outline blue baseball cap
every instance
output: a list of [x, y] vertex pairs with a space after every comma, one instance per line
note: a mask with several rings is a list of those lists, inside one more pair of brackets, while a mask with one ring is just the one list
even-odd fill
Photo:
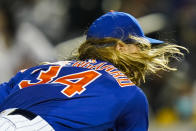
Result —
[[121, 40], [126, 43], [133, 41], [134, 40], [129, 37], [131, 36], [135, 36], [135, 37], [144, 39], [148, 41], [149, 43], [154, 44], [160, 44], [165, 42], [151, 38], [145, 36], [143, 31], [136, 18], [131, 15], [127, 13], [114, 11], [112, 11], [103, 15], [94, 21], [89, 28], [87, 32], [87, 40], [93, 38], [104, 38], [108, 37], [117, 38]]

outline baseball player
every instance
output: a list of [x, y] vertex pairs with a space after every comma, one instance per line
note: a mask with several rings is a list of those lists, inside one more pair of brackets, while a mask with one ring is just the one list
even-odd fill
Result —
[[[33, 130], [46, 131], [110, 131], [148, 131], [148, 104], [146, 96], [138, 86], [140, 82], [145, 80], [146, 74], [155, 73], [160, 70], [176, 70], [168, 66], [169, 58], [174, 57], [174, 54], [184, 54], [180, 52], [180, 48], [185, 49], [184, 47], [166, 44], [162, 41], [146, 37], [137, 21], [132, 15], [122, 12], [109, 12], [94, 21], [88, 30], [86, 41], [79, 47], [78, 52], [71, 61], [60, 61], [53, 63], [46, 63], [18, 72], [9, 82], [1, 84], [0, 89], [0, 109], [1, 113], [0, 120], [0, 130], [17, 131], [29, 131]], [[152, 49], [151, 45], [158, 45]]]

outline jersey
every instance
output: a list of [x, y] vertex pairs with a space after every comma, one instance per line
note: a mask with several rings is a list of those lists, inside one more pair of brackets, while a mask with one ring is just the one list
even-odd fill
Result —
[[61, 61], [54, 63], [48, 63], [43, 65], [39, 65], [19, 72], [8, 82], [0, 85], [0, 111], [11, 108], [18, 108], [30, 111], [39, 115], [45, 120], [57, 131], [63, 131], [61, 130], [72, 131], [78, 130], [85, 131], [106, 131], [110, 130], [117, 131], [146, 131], [148, 128], [148, 104], [147, 99], [143, 91], [128, 79], [123, 73], [110, 63], [107, 62], [89, 59], [85, 61]]

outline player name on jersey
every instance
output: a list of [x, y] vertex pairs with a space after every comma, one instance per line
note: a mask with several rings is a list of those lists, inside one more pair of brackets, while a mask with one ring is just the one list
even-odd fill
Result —
[[79, 67], [91, 69], [96, 70], [103, 70], [107, 72], [108, 73], [113, 76], [113, 77], [118, 83], [121, 87], [131, 86], [135, 84], [129, 80], [126, 75], [125, 75], [115, 67], [112, 65], [108, 64], [105, 62], [98, 63], [94, 62], [84, 61], [77, 61], [73, 63], [72, 66], [75, 67]]

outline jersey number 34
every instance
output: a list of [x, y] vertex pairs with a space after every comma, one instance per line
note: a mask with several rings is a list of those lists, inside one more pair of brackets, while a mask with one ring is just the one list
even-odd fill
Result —
[[80, 94], [86, 90], [86, 88], [84, 88], [98, 78], [101, 74], [94, 70], [90, 70], [77, 73], [67, 75], [59, 77], [58, 76], [59, 73], [61, 69], [61, 66], [50, 66], [48, 70], [44, 71], [40, 71], [40, 73], [38, 77], [36, 79], [40, 81], [34, 83], [29, 80], [24, 80], [19, 83], [19, 88], [22, 89], [31, 86], [39, 84], [50, 83], [58, 83], [64, 85], [65, 87], [61, 92], [68, 97], [72, 97], [73, 96], [77, 93]]

